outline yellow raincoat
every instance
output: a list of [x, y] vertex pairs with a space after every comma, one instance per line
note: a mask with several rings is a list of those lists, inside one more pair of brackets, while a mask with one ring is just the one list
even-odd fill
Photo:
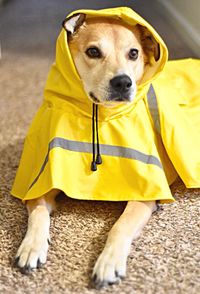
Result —
[[109, 108], [99, 105], [99, 115], [98, 122], [100, 149], [103, 163], [99, 165], [97, 171], [92, 171], [90, 167], [92, 158], [92, 133], [91, 129], [92, 109], [92, 102], [88, 99], [79, 76], [75, 68], [68, 46], [66, 33], [63, 28], [57, 40], [56, 55], [56, 61], [52, 66], [47, 81], [44, 94], [44, 100], [33, 121], [27, 135], [21, 160], [11, 194], [21, 199], [26, 200], [39, 197], [54, 188], [60, 189], [70, 197], [78, 199], [119, 201], [136, 200], [140, 201], [159, 200], [163, 202], [169, 202], [174, 200], [169, 187], [178, 174], [188, 188], [196, 188], [200, 186], [200, 61], [190, 59], [168, 62], [167, 48], [162, 40], [152, 27], [131, 9], [122, 7], [102, 10], [81, 10], [71, 13], [85, 13], [87, 17], [103, 16], [119, 18], [133, 26], [138, 23], [148, 28], [160, 45], [160, 58], [149, 67], [135, 98], [132, 103]]

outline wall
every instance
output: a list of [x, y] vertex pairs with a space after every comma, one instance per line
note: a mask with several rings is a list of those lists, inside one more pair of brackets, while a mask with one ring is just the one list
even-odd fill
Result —
[[200, 0], [156, 0], [160, 4], [160, 8], [164, 16], [168, 18], [168, 19], [174, 26], [174, 28], [181, 36], [186, 42], [189, 47], [200, 57]]

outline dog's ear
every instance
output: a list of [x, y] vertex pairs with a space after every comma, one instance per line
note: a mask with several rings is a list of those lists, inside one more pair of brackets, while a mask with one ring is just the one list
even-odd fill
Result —
[[142, 26], [138, 24], [137, 23], [136, 27], [139, 31], [140, 35], [140, 38], [142, 46], [144, 52], [148, 58], [148, 59], [151, 64], [151, 60], [152, 56], [154, 57], [155, 61], [158, 61], [160, 57], [160, 48], [159, 44], [155, 39], [153, 36], [146, 27]]
[[83, 23], [85, 19], [85, 14], [79, 13], [81, 14], [76, 14], [64, 20], [62, 24], [63, 27], [67, 32], [68, 33], [72, 35], [76, 32]]

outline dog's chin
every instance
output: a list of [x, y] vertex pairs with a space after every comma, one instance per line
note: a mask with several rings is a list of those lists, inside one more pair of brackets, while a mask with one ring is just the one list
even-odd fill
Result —
[[110, 107], [109, 108], [117, 106], [123, 104], [128, 104], [132, 102], [135, 96], [135, 93], [128, 95], [127, 97], [123, 96], [123, 97], [119, 95], [110, 95], [109, 97], [105, 97], [107, 98], [101, 100], [98, 98], [96, 96], [93, 92], [89, 92], [89, 98], [92, 102], [96, 104], [100, 104], [106, 107]]
[[127, 96], [129, 97], [114, 96], [116, 97], [110, 97], [106, 100], [110, 103], [128, 103], [132, 102], [132, 101], [131, 97]]

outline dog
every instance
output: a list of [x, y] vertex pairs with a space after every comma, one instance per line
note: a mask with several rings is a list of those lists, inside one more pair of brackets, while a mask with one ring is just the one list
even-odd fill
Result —
[[[151, 61], [152, 55], [156, 61], [159, 57], [159, 47], [153, 36], [143, 27], [139, 25], [131, 26], [118, 19], [102, 17], [96, 17], [85, 19], [83, 14], [78, 14], [64, 21], [63, 25], [69, 37], [69, 47], [74, 63], [83, 83], [86, 92], [93, 103], [100, 104], [105, 107], [114, 107], [119, 104], [132, 102], [145, 72], [146, 67]], [[126, 208], [120, 217], [110, 231], [104, 248], [97, 260], [93, 270], [92, 277], [93, 282], [97, 289], [105, 286], [117, 283], [126, 276], [126, 263], [132, 241], [139, 237], [142, 230], [145, 225], [149, 220], [152, 214], [157, 208], [156, 201], [128, 201]], [[54, 189], [37, 199], [25, 201], [29, 216], [27, 232], [16, 254], [16, 265], [20, 268], [23, 273], [29, 273], [33, 269], [41, 266], [46, 262], [48, 247], [50, 243], [49, 226], [50, 228], [50, 214], [55, 208], [55, 197], [59, 194], [60, 190]]]

